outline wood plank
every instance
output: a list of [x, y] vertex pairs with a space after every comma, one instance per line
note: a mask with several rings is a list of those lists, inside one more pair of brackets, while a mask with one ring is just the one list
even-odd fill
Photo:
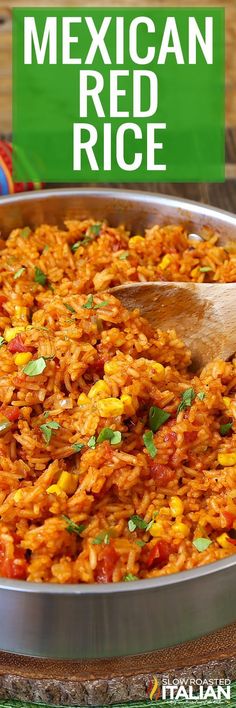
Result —
[[160, 685], [163, 675], [168, 676], [170, 684], [175, 679], [190, 681], [194, 677], [203, 680], [225, 678], [236, 679], [236, 668], [235, 625], [230, 626], [199, 639], [181, 645], [136, 656], [97, 660], [56, 660], [25, 657], [0, 652], [0, 690], [1, 698], [24, 700], [54, 705], [85, 706], [108, 705], [119, 702], [147, 700], [148, 696], [148, 687], [156, 674]]

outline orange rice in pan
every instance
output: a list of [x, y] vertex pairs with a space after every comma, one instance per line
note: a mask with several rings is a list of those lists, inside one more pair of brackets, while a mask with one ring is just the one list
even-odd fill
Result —
[[151, 578], [193, 568], [234, 554], [236, 546], [236, 439], [235, 428], [236, 406], [236, 362], [210, 361], [199, 377], [190, 373], [191, 354], [173, 331], [156, 331], [135, 311], [129, 313], [107, 289], [125, 281], [161, 280], [234, 282], [236, 278], [236, 256], [217, 245], [215, 234], [207, 233], [208, 241], [193, 244], [182, 226], [155, 227], [142, 234], [130, 237], [123, 227], [113, 228], [90, 221], [67, 222], [64, 232], [55, 227], [41, 226], [32, 233], [28, 227], [12, 231], [6, 244], [1, 241], [0, 345], [0, 576], [37, 582], [72, 583], [114, 582]]

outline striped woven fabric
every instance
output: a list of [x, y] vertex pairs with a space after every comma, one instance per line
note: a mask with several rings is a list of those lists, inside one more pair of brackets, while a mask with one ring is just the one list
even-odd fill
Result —
[[[18, 182], [14, 182], [12, 174], [12, 146], [9, 141], [0, 139], [0, 196], [11, 194], [18, 192], [27, 191], [41, 188], [43, 184], [39, 183], [29, 182], [30, 183]], [[25, 160], [22, 156], [22, 161]]]

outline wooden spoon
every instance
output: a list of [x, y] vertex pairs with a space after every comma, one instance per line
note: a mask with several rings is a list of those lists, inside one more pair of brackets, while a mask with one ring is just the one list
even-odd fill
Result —
[[112, 293], [119, 298], [123, 305], [129, 309], [139, 308], [141, 314], [155, 327], [166, 330], [175, 329], [178, 337], [189, 347], [192, 353], [192, 368], [196, 371], [200, 369], [213, 359], [220, 358], [226, 360], [230, 358], [236, 350], [236, 284], [208, 284], [173, 282], [151, 282], [145, 283], [126, 284], [112, 288]]

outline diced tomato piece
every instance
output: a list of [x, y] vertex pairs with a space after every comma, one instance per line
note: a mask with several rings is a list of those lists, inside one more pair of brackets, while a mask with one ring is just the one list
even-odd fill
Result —
[[104, 357], [98, 356], [98, 357], [96, 360], [93, 365], [93, 369], [97, 374], [102, 375], [103, 375], [104, 371], [104, 365], [106, 360]]
[[[138, 260], [134, 254], [131, 254], [131, 256], [132, 268], [136, 268], [137, 269], [138, 264]], [[137, 276], [138, 274], [136, 269], [134, 272], [129, 275], [129, 281], [137, 282]]]
[[20, 559], [14, 558], [13, 560], [7, 559], [3, 560], [0, 564], [0, 575], [3, 577], [15, 579], [26, 579], [27, 569], [27, 565], [25, 559]]
[[112, 581], [112, 577], [115, 565], [118, 559], [118, 555], [112, 545], [106, 545], [103, 550], [100, 558], [98, 561], [95, 573], [97, 583], [107, 583]]
[[122, 244], [121, 240], [118, 240], [117, 238], [116, 242], [113, 243], [112, 247], [112, 251], [115, 252], [116, 252], [122, 248]]
[[236, 539], [230, 538], [228, 539], [231, 544], [236, 545]]
[[109, 461], [112, 459], [114, 453], [113, 452], [111, 444], [110, 445], [109, 441], [104, 441], [103, 444], [102, 453], [102, 457], [104, 461], [104, 462]]
[[24, 386], [27, 380], [27, 375], [22, 373], [23, 374], [16, 375], [13, 379], [13, 383], [15, 387], [19, 387]]
[[165, 486], [173, 479], [175, 475], [175, 471], [170, 467], [166, 465], [159, 463], [154, 460], [150, 460], [149, 464], [149, 468], [152, 476], [158, 484], [160, 486]]
[[14, 422], [19, 419], [20, 413], [19, 408], [14, 406], [3, 406], [0, 410], [1, 414], [3, 414], [10, 422]]
[[223, 511], [223, 515], [225, 519], [226, 523], [225, 525], [227, 529], [229, 529], [231, 528], [236, 517], [232, 513], [225, 511]]
[[173, 419], [168, 421], [165, 424], [165, 429], [164, 442], [170, 443], [173, 447], [174, 446], [177, 436], [176, 432], [172, 430], [172, 426], [176, 423], [175, 422]]
[[21, 353], [29, 351], [29, 347], [25, 345], [20, 334], [19, 334], [11, 340], [7, 346], [8, 350], [12, 353]]
[[168, 562], [170, 553], [172, 549], [171, 544], [165, 541], [159, 540], [154, 546], [151, 550], [149, 556], [147, 557], [146, 564], [149, 569], [156, 566], [160, 567]]
[[[23, 549], [19, 548], [15, 548], [15, 558], [11, 559], [5, 557], [5, 545], [2, 541], [0, 544], [0, 576], [3, 577], [18, 579], [25, 579], [27, 574], [27, 564], [25, 558]], [[15, 544], [18, 540], [16, 534], [11, 534]]]
[[7, 301], [7, 297], [3, 295], [0, 295], [0, 312], [4, 314], [4, 310], [3, 306], [6, 301]]
[[198, 434], [197, 431], [188, 431], [184, 432], [184, 437], [186, 442], [190, 443], [196, 440]]

